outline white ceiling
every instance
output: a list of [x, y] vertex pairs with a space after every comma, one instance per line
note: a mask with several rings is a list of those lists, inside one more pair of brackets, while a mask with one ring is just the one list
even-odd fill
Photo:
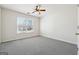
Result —
[[[33, 11], [35, 8], [36, 4], [1, 4], [0, 6], [4, 8], [10, 9], [16, 11], [26, 14], [28, 13], [26, 12], [31, 12], [29, 13], [33, 12]], [[37, 15], [33, 15], [39, 17], [43, 16], [43, 14], [39, 15], [35, 14]], [[45, 6], [43, 5], [41, 6], [45, 8]]]
[[[64, 12], [63, 9], [74, 7], [76, 7], [76, 5], [72, 4], [42, 4], [42, 7], [46, 9], [46, 12], [45, 13], [41, 13], [41, 15], [36, 14], [34, 15], [33, 13], [33, 16], [39, 17], [43, 17], [50, 14], [55, 14], [60, 10], [63, 12]], [[33, 12], [35, 8], [36, 4], [0, 4], [1, 7], [9, 9], [20, 12], [26, 14], [28, 13], [26, 12]], [[57, 12], [55, 12], [56, 10]]]

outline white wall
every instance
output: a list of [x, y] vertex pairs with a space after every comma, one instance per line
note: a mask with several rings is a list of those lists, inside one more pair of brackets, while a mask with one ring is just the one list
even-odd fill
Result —
[[[39, 19], [35, 17], [25, 15], [11, 10], [5, 9], [3, 7], [2, 12], [2, 31], [3, 29], [2, 33], [3, 31], [2, 36], [2, 42], [14, 40], [24, 38], [35, 36], [39, 35]], [[19, 16], [20, 16], [32, 19], [33, 21], [33, 27], [34, 31], [31, 33], [26, 34], [28, 33], [18, 34], [17, 33], [17, 22], [15, 21], [17, 21], [16, 17]]]
[[47, 5], [48, 9], [47, 7], [47, 13], [48, 11], [47, 15], [43, 18], [42, 18], [40, 26], [41, 34], [41, 35], [54, 39], [63, 41], [75, 44], [77, 44], [77, 38], [75, 34], [77, 31], [77, 10], [76, 5]]
[[[78, 22], [77, 27], [78, 25], [77, 31], [79, 34], [79, 6], [78, 6], [77, 10], [78, 12], [78, 16], [77, 14], [78, 18]], [[79, 35], [77, 35], [78, 41], [78, 49], [79, 47]]]
[[1, 42], [1, 7], [0, 9], [0, 44]]

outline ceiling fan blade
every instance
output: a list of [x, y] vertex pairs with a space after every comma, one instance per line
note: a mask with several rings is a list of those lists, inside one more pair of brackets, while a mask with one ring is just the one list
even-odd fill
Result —
[[35, 10], [37, 11], [39, 7], [40, 6], [36, 6]]
[[38, 10], [41, 11], [47, 11], [44, 9], [40, 9], [42, 10]]

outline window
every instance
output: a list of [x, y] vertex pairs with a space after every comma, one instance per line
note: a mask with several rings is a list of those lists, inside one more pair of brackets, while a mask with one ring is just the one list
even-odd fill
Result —
[[24, 18], [25, 17], [17, 17], [17, 33], [24, 33], [31, 32], [33, 30], [32, 21], [32, 20]]

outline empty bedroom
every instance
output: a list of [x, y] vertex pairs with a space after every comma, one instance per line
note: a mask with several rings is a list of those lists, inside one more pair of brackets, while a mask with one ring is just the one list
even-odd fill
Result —
[[78, 22], [77, 18], [78, 10], [79, 6], [75, 4], [0, 4], [0, 55], [75, 55], [79, 54], [77, 53], [78, 51], [77, 36], [79, 33], [77, 33], [78, 28], [76, 27], [78, 27], [77, 20]]

